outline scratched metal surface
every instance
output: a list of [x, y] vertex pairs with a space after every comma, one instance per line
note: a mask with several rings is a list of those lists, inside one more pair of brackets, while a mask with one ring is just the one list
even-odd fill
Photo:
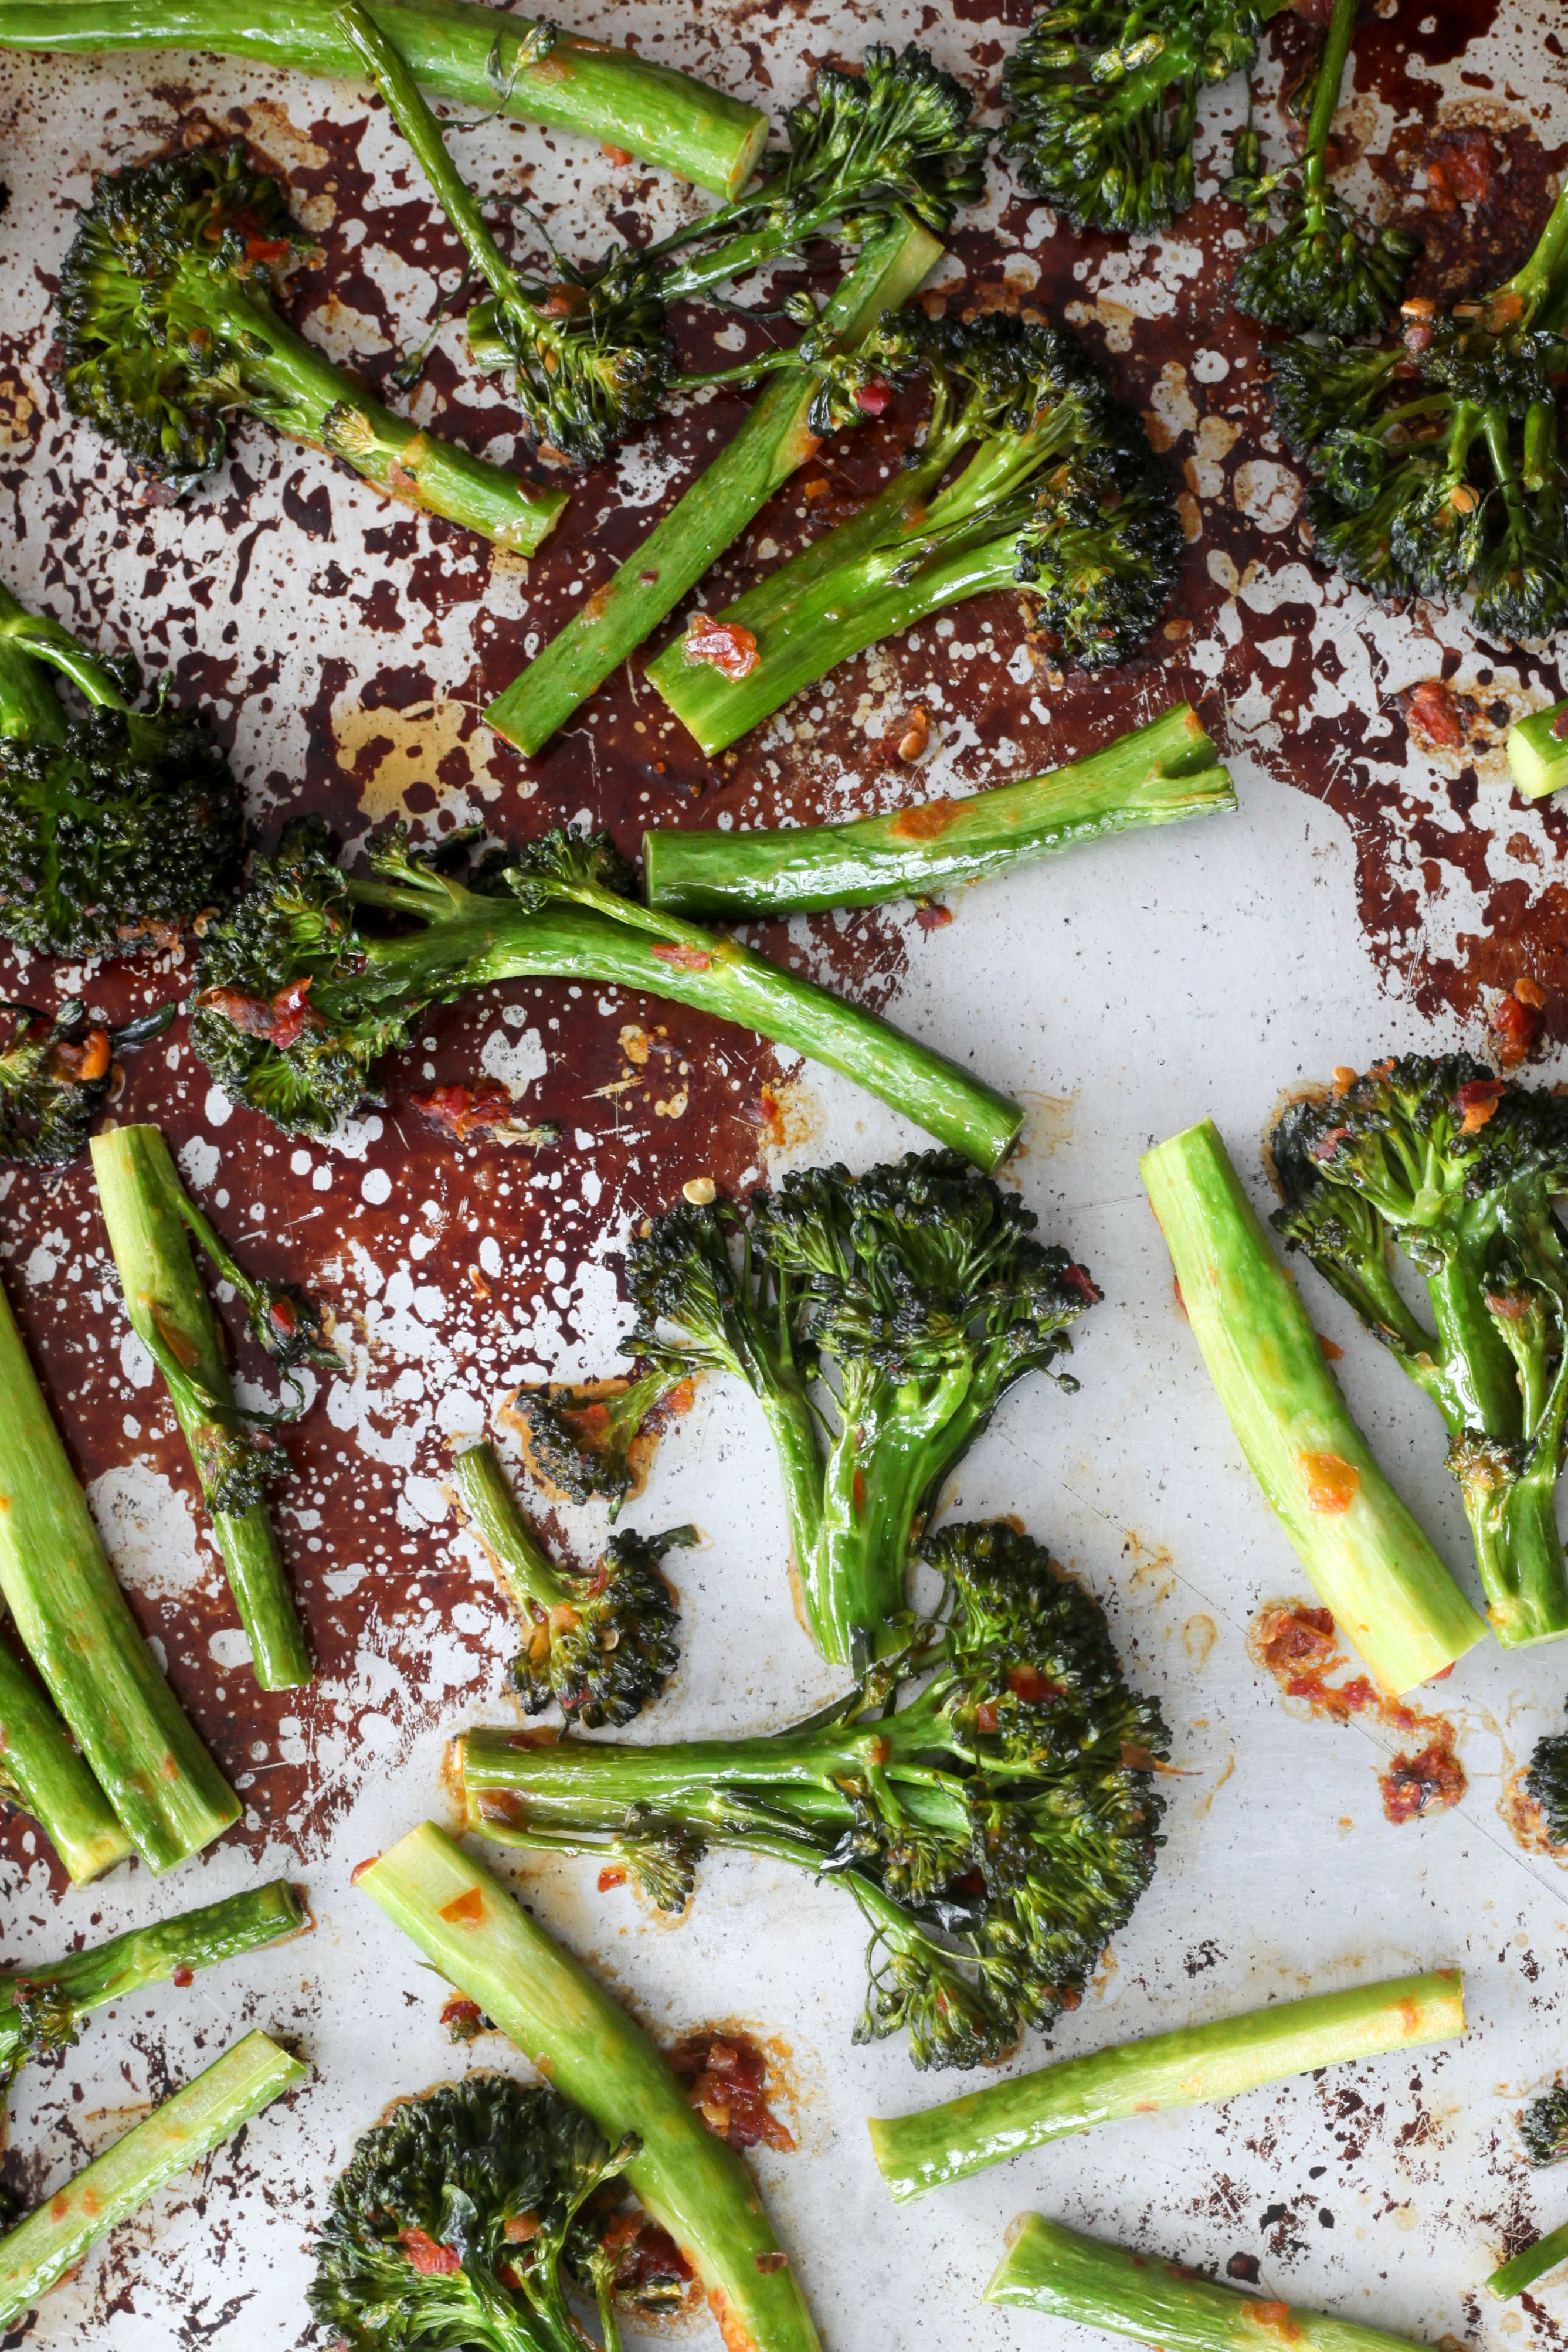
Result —
[[[1176, 622], [1146, 661], [1095, 686], [1036, 670], [1005, 597], [866, 658], [711, 771], [623, 674], [558, 746], [530, 765], [488, 741], [477, 711], [734, 425], [726, 398], [691, 408], [583, 486], [559, 537], [529, 571], [376, 499], [321, 458], [255, 434], [184, 510], [141, 503], [120, 462], [63, 420], [47, 370], [51, 278], [92, 172], [203, 124], [244, 131], [291, 174], [323, 259], [295, 280], [293, 315], [374, 379], [426, 315], [453, 256], [381, 114], [358, 94], [202, 58], [46, 62], [0, 58], [1, 570], [63, 618], [142, 651], [216, 710], [265, 835], [294, 807], [324, 806], [348, 839], [396, 812], [429, 827], [482, 817], [502, 836], [586, 810], [634, 846], [639, 824], [886, 806], [909, 787], [870, 749], [916, 698], [934, 719], [928, 790], [956, 789], [1062, 759], [1182, 694], [1202, 695], [1242, 787], [1237, 817], [1129, 840], [969, 896], [945, 930], [890, 912], [797, 924], [768, 943], [975, 1063], [1031, 1108], [1016, 1181], [1106, 1286], [1079, 1346], [1080, 1395], [1017, 1394], [961, 1475], [952, 1510], [1016, 1510], [1104, 1595], [1133, 1669], [1163, 1696], [1180, 1764], [1158, 1884], [1055, 2047], [1065, 2053], [1298, 1991], [1444, 1961], [1467, 1966], [1473, 2030], [1458, 2047], [1101, 2133], [896, 2215], [871, 2169], [861, 2120], [958, 2087], [916, 2077], [898, 2044], [852, 2051], [862, 1937], [840, 1898], [734, 1859], [708, 1865], [689, 1923], [672, 1931], [567, 1867], [527, 1875], [528, 1899], [662, 2034], [727, 2018], [782, 2038], [799, 2152], [759, 2168], [831, 2352], [1042, 2344], [1071, 2333], [977, 2306], [1007, 2218], [1027, 2205], [1209, 2266], [1250, 2257], [1271, 2291], [1436, 2339], [1557, 2338], [1563, 2295], [1500, 2315], [1477, 2292], [1501, 2247], [1560, 2219], [1563, 2198], [1518, 2161], [1511, 2113], [1561, 2063], [1568, 1892], [1551, 1860], [1521, 1851], [1500, 1811], [1509, 1775], [1568, 1690], [1568, 1652], [1472, 1654], [1443, 1690], [1470, 1788], [1456, 1811], [1397, 1829], [1383, 1820], [1374, 1774], [1391, 1737], [1293, 1717], [1247, 1654], [1253, 1612], [1300, 1583], [1206, 1389], [1135, 1178], [1140, 1148], [1209, 1110], [1256, 1185], [1256, 1142], [1278, 1090], [1392, 1045], [1479, 1045], [1499, 989], [1528, 971], [1548, 991], [1542, 1076], [1568, 1030], [1563, 818], [1510, 797], [1497, 738], [1510, 710], [1557, 690], [1549, 659], [1496, 655], [1451, 611], [1382, 614], [1313, 568], [1296, 523], [1300, 486], [1268, 432], [1254, 337], [1219, 294], [1237, 231], [1216, 187], [1239, 85], [1205, 101], [1202, 200], [1164, 242], [1077, 241], [998, 176], [938, 279], [954, 300], [994, 289], [1079, 322], [1184, 473], [1191, 544]], [[28, 2193], [51, 2186], [252, 2021], [297, 2034], [317, 2079], [101, 2250], [7, 2344], [132, 2348], [304, 2345], [309, 2228], [354, 2137], [391, 2096], [507, 2053], [445, 2043], [436, 1983], [348, 1883], [353, 1864], [444, 1805], [439, 1748], [456, 1724], [506, 1718], [507, 1623], [441, 1501], [442, 1449], [521, 1378], [612, 1368], [618, 1244], [693, 1172], [736, 1186], [793, 1157], [868, 1159], [916, 1139], [849, 1090], [686, 1015], [538, 987], [445, 1013], [339, 1150], [295, 1150], [209, 1094], [179, 1031], [134, 1066], [123, 1114], [159, 1118], [219, 1224], [330, 1298], [353, 1350], [298, 1433], [281, 1525], [323, 1675], [310, 1694], [258, 1697], [166, 1410], [96, 1270], [101, 1247], [86, 1173], [1, 1179], [4, 1269], [134, 1604], [247, 1808], [241, 1830], [159, 1889], [135, 1869], [72, 1895], [14, 1820], [0, 1849], [0, 1945], [15, 1961], [282, 1871], [310, 1884], [313, 1938], [95, 2021], [77, 2051], [26, 2072], [13, 2097], [6, 2175]], [[1523, 252], [1568, 136], [1557, 11], [1384, 0], [1360, 42], [1344, 151], [1366, 193], [1420, 209], [1426, 132], [1486, 127], [1500, 164], [1490, 203], [1426, 223], [1430, 288]], [[686, 1657], [649, 1733], [776, 1722], [828, 1690], [790, 1613], [783, 1524], [759, 1423], [737, 1396], [710, 1390], [664, 1444], [637, 1524], [697, 1520], [706, 1541], [681, 1561]], [[988, 100], [1023, 8], [701, 6], [579, 16], [782, 109], [819, 58], [916, 33]], [[458, 135], [471, 177], [525, 192], [574, 251], [677, 195], [564, 140], [495, 126]], [[1462, 1573], [1467, 1549], [1432, 1423], [1317, 1290], [1353, 1405]], [[453, 1153], [403, 1112], [409, 1086], [486, 1069], [567, 1134], [538, 1161]], [[417, 411], [504, 458], [516, 419], [462, 368], [448, 328]], [[0, 967], [5, 995], [85, 992], [114, 1013], [172, 989], [177, 971], [78, 974]], [[1440, 674], [1466, 696], [1476, 731], [1462, 753], [1433, 754], [1407, 735], [1400, 692]], [[833, 511], [878, 479], [911, 418], [822, 457]], [[790, 546], [805, 509], [786, 490], [726, 567], [736, 579]], [[1271, 36], [1266, 89], [1300, 64], [1305, 37], [1289, 20]], [[593, 1512], [557, 1512], [551, 1533], [586, 1553], [604, 1530]]]

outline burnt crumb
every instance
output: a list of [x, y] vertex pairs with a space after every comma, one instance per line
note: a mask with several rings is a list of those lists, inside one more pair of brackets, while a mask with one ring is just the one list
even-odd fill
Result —
[[1226, 2275], [1231, 2280], [1250, 2284], [1258, 2284], [1260, 2280], [1260, 2263], [1257, 2255], [1241, 2252], [1232, 2252], [1226, 2264]]
[[1222, 1963], [1226, 1957], [1213, 1938], [1205, 1938], [1184, 1956], [1184, 1966], [1189, 1979]]

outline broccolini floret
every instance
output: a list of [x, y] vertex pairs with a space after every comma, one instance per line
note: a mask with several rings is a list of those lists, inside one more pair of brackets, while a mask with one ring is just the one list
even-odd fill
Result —
[[[1391, 1057], [1319, 1100], [1295, 1103], [1275, 1129], [1271, 1151], [1286, 1202], [1272, 1220], [1290, 1248], [1300, 1248], [1439, 1410], [1449, 1435], [1448, 1463], [1461, 1487], [1494, 1633], [1509, 1646], [1568, 1633], [1568, 1576], [1556, 1525], [1555, 1492], [1568, 1442], [1568, 1240], [1552, 1203], [1568, 1186], [1568, 1101], [1497, 1076], [1469, 1055]], [[1408, 1305], [1393, 1272], [1396, 1247], [1426, 1282], [1431, 1326]]]
[[1568, 1847], [1568, 1732], [1542, 1735], [1536, 1744], [1522, 1783], [1527, 1793], [1539, 1808], [1549, 1836], [1553, 1843]]
[[[136, 709], [139, 683], [133, 663], [95, 657], [53, 618], [30, 614], [0, 586], [0, 933], [38, 953], [76, 957], [127, 953], [150, 943], [164, 944], [200, 914], [230, 895], [239, 879], [243, 808], [238, 786], [199, 711], [172, 711], [160, 690], [150, 709]], [[89, 704], [86, 719], [69, 722], [50, 682], [51, 671], [67, 677]]]
[[1568, 194], [1561, 197], [1530, 259], [1504, 285], [1439, 311], [1423, 298], [1402, 306], [1403, 342], [1389, 349], [1298, 341], [1270, 351], [1276, 413], [1288, 442], [1314, 476], [1307, 507], [1320, 557], [1381, 597], [1473, 595], [1476, 622], [1484, 635], [1502, 644], [1548, 635], [1568, 622], [1568, 482], [1559, 446], [1564, 326], [1568, 326]]
[[1152, 1780], [1168, 1739], [1157, 1706], [1129, 1690], [1098, 1602], [1007, 1523], [949, 1527], [923, 1549], [948, 1597], [933, 1621], [905, 1620], [905, 1646], [864, 1672], [848, 1697], [794, 1729], [768, 1736], [646, 1747], [566, 1739], [538, 1748], [500, 1732], [470, 1732], [458, 1745], [471, 1825], [501, 1843], [605, 1856], [673, 1909], [685, 1908], [695, 1863], [706, 1846], [737, 1847], [828, 1875], [856, 1898], [870, 1929], [868, 1998], [856, 2039], [879, 2038], [906, 2028], [917, 2066], [975, 2066], [1004, 2057], [1029, 2025], [1047, 2030], [1061, 2008], [1074, 2006], [1110, 1937], [1125, 1925], [1153, 1871], [1162, 1804]]
[[[407, 1044], [423, 1009], [508, 979], [545, 977], [606, 983], [679, 1001], [746, 1025], [845, 1072], [940, 1136], [994, 1165], [1016, 1136], [1022, 1114], [973, 1077], [869, 1014], [728, 939], [644, 906], [620, 887], [626, 875], [606, 838], [568, 830], [477, 862], [465, 885], [453, 869], [478, 846], [471, 832], [449, 834], [437, 856], [412, 849], [401, 827], [368, 846], [369, 877], [343, 875], [320, 819], [290, 824], [274, 858], [256, 862], [247, 892], [205, 932], [195, 979], [191, 1043], [226, 1092], [293, 1131], [328, 1135], [370, 1090], [378, 1060]], [[396, 936], [368, 928], [361, 918], [369, 909], [406, 919]]]
[[618, 2352], [620, 2304], [651, 2313], [680, 2305], [691, 2273], [677, 2250], [617, 2189], [619, 2175], [639, 2151], [635, 2137], [612, 2150], [591, 2120], [552, 2090], [498, 2074], [477, 2074], [402, 2101], [361, 2139], [331, 2194], [307, 2298], [311, 2314], [347, 2352], [426, 2352], [437, 2346], [485, 2347], [485, 2352], [583, 2352], [590, 2342], [570, 2307], [574, 2294], [593, 2298], [605, 2352]]
[[1192, 146], [1199, 92], [1254, 63], [1258, 25], [1272, 9], [1253, 0], [1133, 0], [1131, 5], [1068, 3], [1041, 8], [1004, 68], [1002, 88], [1011, 111], [1001, 142], [1025, 187], [1064, 214], [1074, 227], [1145, 232], [1164, 227], [1192, 203], [1196, 186]]
[[0, 1029], [9, 1024], [9, 1037], [0, 1045], [0, 1160], [39, 1168], [62, 1165], [86, 1148], [94, 1118], [114, 1086], [117, 1054], [148, 1040], [166, 1029], [177, 1008], [166, 1005], [118, 1031], [89, 1016], [79, 999], [63, 1001], [53, 1016], [23, 1003], [0, 1001]]
[[951, 1153], [911, 1154], [854, 1178], [842, 1165], [790, 1171], [773, 1195], [755, 1194], [749, 1221], [726, 1203], [677, 1205], [632, 1241], [627, 1282], [639, 1316], [627, 1347], [676, 1376], [712, 1370], [742, 1380], [759, 1401], [776, 1446], [805, 1618], [824, 1655], [843, 1664], [886, 1643], [908, 1609], [910, 1549], [949, 1473], [987, 1424], [1003, 1395], [1029, 1370], [1049, 1370], [1071, 1349], [1067, 1327], [1100, 1296], [1084, 1267], [1033, 1238], [1037, 1219], [1022, 1203]]
[[[1235, 142], [1236, 171], [1226, 194], [1245, 205], [1251, 226], [1266, 233], [1238, 264], [1232, 284], [1237, 308], [1267, 325], [1297, 333], [1315, 331], [1348, 338], [1379, 331], [1387, 324], [1420, 245], [1417, 238], [1394, 224], [1374, 228], [1358, 217], [1328, 182], [1327, 153], [1360, 0], [1335, 0], [1310, 91], [1306, 152], [1300, 168], [1263, 174], [1256, 133], [1249, 123]], [[1268, 233], [1277, 200], [1284, 198], [1281, 226]]]
[[571, 1501], [607, 1500], [613, 1522], [637, 1476], [635, 1449], [651, 1416], [689, 1377], [679, 1366], [659, 1363], [625, 1379], [582, 1385], [549, 1384], [516, 1391], [506, 1410], [506, 1416], [516, 1423], [531, 1466], [542, 1482]]
[[1568, 2154], [1568, 2090], [1560, 2086], [1538, 2096], [1527, 2105], [1520, 2116], [1520, 2135], [1526, 2157], [1531, 2167], [1542, 2168], [1562, 2162]]
[[527, 555], [537, 551], [568, 502], [564, 492], [541, 490], [389, 413], [281, 320], [270, 301], [274, 276], [312, 243], [289, 210], [283, 190], [235, 142], [124, 167], [100, 178], [60, 270], [58, 310], [62, 393], [70, 410], [123, 449], [134, 464], [185, 492], [225, 457], [233, 419], [249, 415], [283, 435], [322, 447], [381, 489]]

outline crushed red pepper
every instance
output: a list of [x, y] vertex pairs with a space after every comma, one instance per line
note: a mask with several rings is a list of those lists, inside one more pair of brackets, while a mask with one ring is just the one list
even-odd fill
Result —
[[794, 2137], [769, 2107], [766, 2054], [742, 2032], [701, 2033], [687, 2037], [668, 2054], [677, 2078], [687, 2086], [689, 2101], [716, 2135], [742, 2151], [762, 2144], [786, 2154], [795, 2147]]
[[707, 614], [698, 614], [690, 620], [683, 643], [687, 661], [711, 665], [731, 682], [745, 678], [761, 664], [755, 634], [738, 624], [722, 622]]
[[1415, 1752], [1401, 1751], [1378, 1776], [1384, 1814], [1394, 1823], [1422, 1817], [1454, 1805], [1466, 1791], [1466, 1775], [1454, 1749], [1456, 1731], [1448, 1718], [1428, 1715], [1400, 1698], [1383, 1692], [1363, 1674], [1333, 1684], [1327, 1677], [1349, 1664], [1330, 1611], [1298, 1601], [1267, 1606], [1254, 1620], [1248, 1644], [1255, 1661], [1273, 1677], [1288, 1698], [1305, 1700], [1312, 1711], [1342, 1725], [1363, 1714], [1403, 1737], [1424, 1742]]

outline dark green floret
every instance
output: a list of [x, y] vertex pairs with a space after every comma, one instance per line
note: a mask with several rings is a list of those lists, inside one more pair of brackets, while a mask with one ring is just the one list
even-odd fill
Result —
[[[30, 614], [0, 587], [0, 933], [37, 953], [76, 957], [121, 954], [168, 939], [232, 892], [239, 878], [243, 810], [239, 788], [200, 713], [170, 710], [161, 689], [149, 709], [135, 709], [140, 686], [133, 663], [95, 657], [52, 618]], [[51, 673], [67, 677], [89, 701], [87, 717], [69, 722], [51, 682]]]
[[906, 2029], [918, 2067], [975, 2066], [1005, 2057], [1029, 2026], [1044, 2030], [1079, 1997], [1110, 1937], [1125, 1925], [1153, 1872], [1162, 1808], [1152, 1778], [1168, 1739], [1157, 1706], [1129, 1690], [1097, 1601], [1008, 1524], [955, 1525], [927, 1542], [923, 1557], [943, 1580], [945, 1600], [931, 1621], [904, 1620], [902, 1646], [868, 1667], [848, 1697], [788, 1731], [748, 1738], [643, 1746], [571, 1739], [534, 1748], [502, 1732], [470, 1732], [458, 1744], [471, 1826], [509, 1845], [606, 1857], [671, 1910], [684, 1909], [703, 1848], [740, 1848], [833, 1878], [855, 1897], [870, 1928], [868, 1998], [856, 2039], [877, 2039]]
[[316, 2247], [317, 2269], [306, 2296], [312, 2315], [347, 2352], [583, 2352], [591, 2341], [571, 2309], [574, 2296], [593, 2301], [605, 2352], [619, 2352], [617, 2305], [652, 2314], [679, 2305], [690, 2273], [673, 2247], [627, 2200], [618, 2176], [639, 2151], [634, 2137], [612, 2150], [591, 2120], [553, 2092], [498, 2074], [476, 2074], [396, 2104], [388, 2118], [363, 2136], [333, 2190]]
[[1404, 345], [1387, 349], [1300, 341], [1270, 351], [1277, 415], [1293, 452], [1313, 473], [1307, 510], [1318, 554], [1380, 597], [1473, 595], [1476, 623], [1484, 635], [1502, 644], [1547, 636], [1568, 623], [1568, 478], [1560, 447], [1560, 404], [1568, 365], [1568, 195], [1560, 198], [1530, 260], [1505, 284], [1439, 312], [1427, 301], [1403, 306]]
[[312, 240], [289, 213], [283, 190], [237, 142], [125, 167], [100, 178], [62, 267], [58, 298], [62, 391], [70, 411], [122, 448], [134, 465], [185, 491], [225, 458], [234, 422], [248, 415], [335, 455], [380, 488], [526, 554], [536, 551], [565, 507], [565, 493], [542, 491], [392, 415], [283, 322], [271, 304], [275, 275], [310, 248]]
[[163, 1032], [178, 1007], [168, 1005], [117, 1032], [89, 1018], [79, 1000], [67, 1000], [52, 1016], [26, 1004], [0, 1002], [0, 1037], [9, 1026], [8, 1042], [0, 1042], [0, 1160], [38, 1168], [63, 1165], [86, 1148], [95, 1117], [113, 1087], [116, 1055]]
[[852, 1176], [843, 1165], [791, 1171], [773, 1195], [756, 1193], [749, 1220], [726, 1203], [681, 1204], [653, 1221], [628, 1250], [627, 1281], [639, 1318], [626, 1346], [674, 1379], [713, 1370], [743, 1381], [760, 1402], [776, 1446], [805, 1614], [824, 1655], [842, 1664], [886, 1643], [908, 1610], [910, 1549], [948, 1475], [988, 1423], [1002, 1396], [1029, 1370], [1047, 1371], [1068, 1391], [1077, 1384], [1053, 1368], [1070, 1349], [1068, 1327], [1100, 1294], [1066, 1251], [1037, 1242], [1033, 1213], [953, 1154], [932, 1151]]
[[1127, 7], [1068, 2], [1041, 8], [1003, 70], [1003, 89], [1011, 112], [1001, 142], [1024, 186], [1064, 214], [1074, 227], [1143, 232], [1163, 228], [1192, 203], [1196, 184], [1192, 148], [1199, 92], [1254, 63], [1258, 26], [1274, 9], [1238, 0], [1146, 0]]
[[658, 1364], [623, 1381], [604, 1381], [579, 1388], [558, 1384], [517, 1391], [509, 1409], [522, 1429], [531, 1465], [542, 1482], [574, 1503], [607, 1500], [613, 1522], [632, 1486], [635, 1474], [633, 1450], [651, 1414], [690, 1376], [678, 1365]]
[[1526, 2157], [1532, 2167], [1541, 2168], [1559, 2163], [1568, 2155], [1568, 2089], [1557, 2087], [1530, 2102], [1520, 2117], [1520, 2135]]
[[1528, 1795], [1539, 1807], [1552, 1843], [1568, 1847], [1568, 1732], [1543, 1735], [1536, 1743], [1523, 1784]]
[[[1234, 273], [1233, 296], [1238, 309], [1267, 325], [1294, 333], [1319, 332], [1350, 338], [1381, 332], [1399, 300], [1420, 240], [1394, 224], [1374, 228], [1359, 218], [1328, 183], [1327, 154], [1360, 0], [1335, 0], [1307, 103], [1309, 115], [1305, 156], [1299, 168], [1264, 174], [1251, 122], [1236, 141], [1235, 174], [1225, 192], [1246, 207], [1250, 227], [1264, 234]], [[1268, 234], [1278, 208], [1284, 212], [1279, 226]]]
[[[1568, 1100], [1499, 1077], [1468, 1055], [1435, 1058], [1410, 1055], [1379, 1063], [1342, 1091], [1293, 1105], [1274, 1131], [1271, 1152], [1286, 1203], [1272, 1220], [1290, 1248], [1300, 1248], [1439, 1410], [1449, 1435], [1448, 1465], [1460, 1483], [1494, 1633], [1508, 1646], [1568, 1633], [1568, 1580], [1555, 1517], [1555, 1489], [1568, 1447], [1568, 1240], [1552, 1203], [1568, 1187]], [[1426, 1283], [1430, 1324], [1408, 1304], [1393, 1271], [1396, 1249]]]

